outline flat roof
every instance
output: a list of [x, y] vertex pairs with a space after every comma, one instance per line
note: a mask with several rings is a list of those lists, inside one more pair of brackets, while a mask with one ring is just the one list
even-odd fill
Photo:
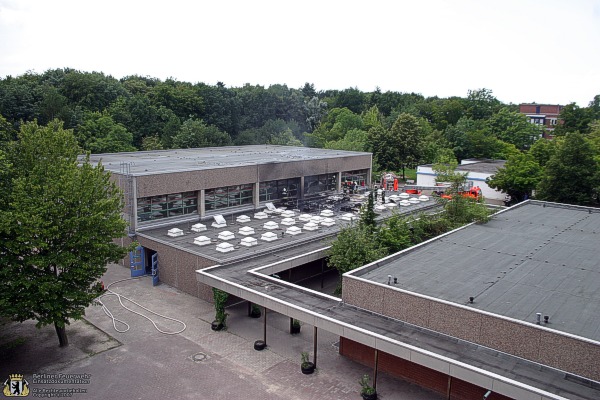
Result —
[[[299, 221], [299, 215], [304, 214], [315, 216], [320, 215], [321, 210], [317, 209], [312, 212], [295, 212], [295, 226], [301, 229], [301, 233], [296, 235], [286, 234], [282, 235], [290, 226], [282, 224], [283, 217], [279, 214], [272, 213], [265, 219], [258, 219], [254, 218], [255, 211], [251, 210], [225, 216], [227, 226], [216, 228], [211, 225], [214, 221], [214, 217], [205, 217], [201, 222], [199, 217], [195, 220], [184, 222], [173, 222], [156, 227], [139, 228], [136, 234], [189, 252], [222, 264], [227, 264], [232, 262], [256, 257], [268, 253], [278, 252], [290, 247], [302, 246], [313, 241], [321, 241], [337, 234], [342, 227], [348, 226], [351, 222], [343, 219], [342, 216], [349, 213], [340, 211], [341, 206], [348, 203], [338, 203], [332, 208], [333, 216], [329, 217], [336, 222], [331, 226], [324, 226], [320, 223], [318, 229], [311, 231], [304, 229], [305, 221]], [[377, 220], [388, 218], [394, 213], [405, 214], [424, 212], [431, 212], [440, 208], [435, 199], [431, 199], [407, 206], [397, 206], [393, 210], [387, 209], [377, 216]], [[249, 247], [241, 245], [240, 241], [247, 236], [257, 239], [257, 245]], [[233, 245], [233, 250], [225, 253], [216, 250], [219, 243], [229, 243]], [[206, 236], [211, 240], [210, 244], [200, 246], [194, 243], [194, 239], [200, 236]], [[261, 240], [261, 235], [271, 231], [277, 235], [277, 239], [272, 241]], [[239, 234], [239, 229], [246, 226], [254, 228], [255, 233], [248, 235]], [[191, 231], [192, 225], [200, 223], [206, 225], [207, 230], [200, 232]], [[176, 237], [169, 236], [168, 231], [173, 228], [180, 228], [184, 234]], [[219, 239], [219, 234], [225, 231], [233, 233], [235, 237], [229, 240]], [[238, 215], [247, 215], [251, 221], [242, 223], [237, 221]], [[268, 222], [274, 222], [278, 224], [277, 229], [267, 229], [263, 226]], [[365, 197], [363, 194], [355, 197]], [[328, 210], [323, 206], [322, 210]], [[358, 214], [352, 214], [357, 218]], [[357, 223], [357, 219], [352, 223]]]
[[[600, 209], [572, 206], [535, 201], [527, 201], [497, 214], [487, 224], [472, 224], [421, 246], [409, 249], [381, 262], [375, 267], [355, 272], [356, 276], [385, 284], [388, 274], [398, 278], [398, 288], [467, 306], [515, 319], [535, 323], [537, 311], [550, 317], [547, 328], [566, 332], [600, 342], [600, 260], [598, 249], [600, 242]], [[475, 298], [474, 304], [468, 303], [471, 296]]]
[[459, 165], [456, 169], [458, 171], [463, 171], [484, 173], [488, 173], [493, 174], [497, 172], [499, 168], [503, 168], [507, 160], [485, 160], [487, 161], [482, 161]]
[[128, 165], [129, 171], [132, 175], [146, 175], [185, 171], [204, 170], [249, 165], [253, 165], [345, 157], [371, 155], [371, 153], [313, 148], [271, 145], [251, 145], [249, 146], [231, 146], [167, 150], [96, 154], [90, 155], [90, 163], [95, 164], [101, 161], [106, 170], [116, 173], [123, 172], [123, 164]]

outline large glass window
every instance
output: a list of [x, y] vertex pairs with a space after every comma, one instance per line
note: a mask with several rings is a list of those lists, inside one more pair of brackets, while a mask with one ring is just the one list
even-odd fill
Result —
[[337, 186], [337, 173], [327, 174], [308, 176], [304, 178], [304, 192], [305, 196], [323, 192], [331, 191], [335, 191]]
[[353, 186], [355, 183], [359, 186], [365, 186], [367, 183], [367, 178], [368, 170], [364, 169], [365, 170], [347, 171], [342, 173], [342, 187]]
[[293, 178], [289, 179], [263, 182], [260, 183], [259, 197], [259, 201], [272, 201], [286, 198], [289, 199], [297, 199], [299, 195], [300, 178]]
[[138, 221], [145, 221], [180, 216], [186, 214], [196, 213], [198, 201], [196, 191], [186, 192], [173, 194], [139, 198], [137, 201], [137, 213]]
[[207, 211], [249, 204], [253, 204], [252, 191], [252, 184], [245, 184], [243, 185], [239, 185], [205, 190], [205, 210]]

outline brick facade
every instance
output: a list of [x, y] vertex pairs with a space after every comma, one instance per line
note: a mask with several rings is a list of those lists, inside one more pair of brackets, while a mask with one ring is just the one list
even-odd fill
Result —
[[343, 279], [343, 298], [344, 302], [370, 311], [484, 346], [594, 380], [600, 381], [600, 345], [574, 336], [490, 314], [441, 301], [391, 287], [386, 287], [357, 279], [346, 275]]
[[[379, 351], [378, 356], [378, 370], [429, 389], [437, 393], [447, 396], [448, 399], [455, 400], [464, 400], [481, 399], [488, 390], [455, 378], [451, 378], [445, 374], [404, 359]], [[343, 337], [341, 337], [339, 350], [340, 354], [349, 358], [363, 365], [374, 368], [374, 349], [362, 344]], [[510, 400], [511, 398], [495, 393], [491, 393], [487, 400]]]

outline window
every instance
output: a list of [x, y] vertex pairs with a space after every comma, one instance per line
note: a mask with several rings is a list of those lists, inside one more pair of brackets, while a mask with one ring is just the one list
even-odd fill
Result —
[[141, 198], [137, 199], [137, 215], [138, 221], [146, 221], [172, 217], [195, 213], [197, 212], [197, 191], [187, 192], [156, 196]]
[[261, 182], [259, 188], [259, 201], [272, 201], [285, 198], [290, 199], [296, 199], [299, 195], [298, 189], [300, 185], [300, 178], [291, 178], [282, 180]]
[[342, 173], [342, 186], [352, 185], [355, 183], [360, 186], [366, 186], [367, 180], [367, 176], [368, 170], [364, 169], [365, 170], [347, 171]]
[[245, 184], [243, 185], [239, 185], [205, 190], [205, 210], [207, 211], [238, 206], [253, 203], [252, 188], [252, 184]]
[[318, 193], [329, 191], [335, 191], [337, 187], [337, 173], [327, 174], [308, 176], [304, 177], [304, 190], [305, 196]]

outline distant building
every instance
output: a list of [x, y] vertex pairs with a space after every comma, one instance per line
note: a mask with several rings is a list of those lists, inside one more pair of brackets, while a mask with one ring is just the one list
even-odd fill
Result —
[[559, 115], [563, 107], [562, 105], [538, 104], [533, 103], [529, 104], [519, 104], [519, 112], [526, 115], [531, 123], [544, 126], [546, 133], [545, 137], [552, 135], [552, 132], [559, 123]]
[[[493, 176], [499, 169], [503, 167], [506, 161], [502, 160], [472, 159], [464, 159], [456, 169], [456, 172], [464, 173], [468, 173], [467, 178], [467, 183], [471, 185], [480, 187], [483, 195], [487, 203], [499, 205], [503, 204], [505, 193], [489, 187], [486, 182], [487, 178]], [[417, 186], [435, 186], [437, 174], [433, 170], [433, 164], [421, 165], [417, 167]]]

